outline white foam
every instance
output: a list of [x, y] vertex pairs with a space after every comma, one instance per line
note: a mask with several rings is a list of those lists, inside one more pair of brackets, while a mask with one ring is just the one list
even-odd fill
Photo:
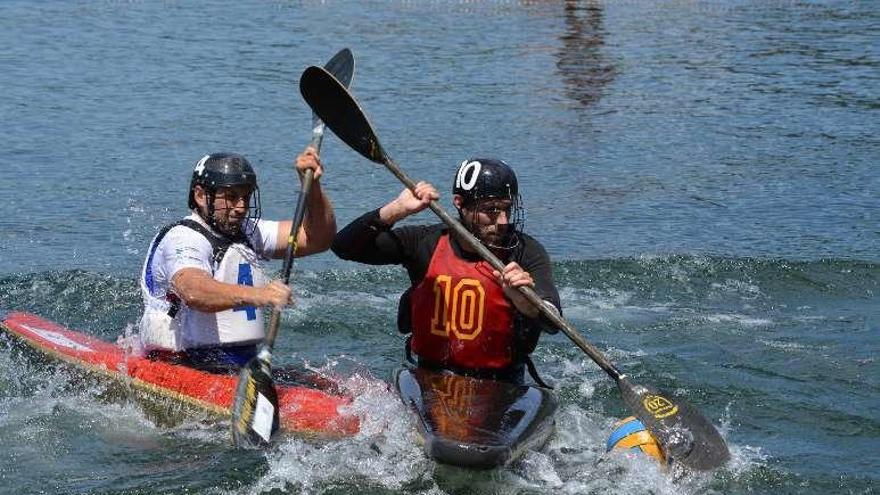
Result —
[[721, 283], [715, 282], [711, 284], [712, 288], [728, 294], [733, 294], [738, 295], [743, 299], [752, 300], [764, 295], [759, 286], [745, 281], [732, 279], [726, 279]]
[[300, 320], [310, 317], [310, 313], [313, 308], [318, 308], [325, 312], [328, 306], [343, 306], [347, 308], [367, 308], [378, 313], [391, 314], [396, 314], [399, 294], [395, 292], [389, 292], [385, 294], [380, 294], [358, 291], [334, 291], [326, 293], [317, 293], [301, 292], [295, 286], [294, 293], [294, 305], [284, 311], [292, 316], [294, 320]]
[[739, 314], [713, 314], [703, 316], [703, 319], [711, 323], [734, 323], [744, 327], [751, 327], [768, 326], [774, 324], [773, 320], [762, 318], [757, 318]]
[[666, 304], [637, 305], [632, 303], [633, 296], [631, 292], [616, 290], [583, 289], [568, 287], [564, 287], [559, 291], [566, 318], [606, 324], [610, 322], [652, 320], [669, 313], [671, 308]]
[[764, 339], [757, 339], [758, 342], [772, 348], [786, 351], [815, 350], [823, 348], [823, 346], [811, 346], [796, 342], [785, 342], [776, 340]]
[[356, 374], [344, 380], [341, 386], [356, 398], [348, 410], [358, 415], [361, 421], [361, 428], [354, 437], [325, 443], [316, 443], [289, 437], [269, 458], [270, 471], [251, 489], [255, 493], [276, 489], [286, 490], [292, 486], [309, 493], [328, 481], [356, 479], [391, 490], [401, 489], [405, 483], [423, 476], [432, 466], [421, 451], [411, 414], [385, 382]]

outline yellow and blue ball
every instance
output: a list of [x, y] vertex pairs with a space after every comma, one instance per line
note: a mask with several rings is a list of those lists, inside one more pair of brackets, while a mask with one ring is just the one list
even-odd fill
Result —
[[656, 440], [647, 430], [642, 422], [634, 416], [630, 416], [616, 423], [606, 444], [606, 451], [621, 450], [644, 453], [658, 461], [662, 465], [666, 465], [666, 459], [664, 454]]

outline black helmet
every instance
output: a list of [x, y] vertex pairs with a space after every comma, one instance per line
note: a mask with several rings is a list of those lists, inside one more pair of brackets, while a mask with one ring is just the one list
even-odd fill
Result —
[[249, 206], [248, 218], [253, 220], [252, 225], [254, 227], [261, 214], [259, 191], [257, 183], [256, 173], [246, 158], [238, 154], [232, 153], [213, 153], [204, 156], [197, 163], [193, 171], [189, 191], [188, 204], [191, 209], [198, 209], [194, 194], [196, 184], [202, 186], [208, 194], [208, 218], [204, 219], [214, 227], [214, 196], [219, 188], [239, 186], [249, 186], [253, 192]]
[[194, 198], [194, 188], [197, 184], [212, 192], [221, 187], [248, 185], [257, 190], [257, 182], [256, 175], [251, 165], [243, 156], [232, 153], [214, 153], [203, 156], [197, 163], [193, 171], [189, 192], [189, 208], [197, 208]]
[[453, 193], [463, 197], [465, 206], [482, 199], [505, 199], [516, 200], [518, 196], [518, 185], [515, 173], [504, 161], [490, 158], [472, 158], [462, 162], [457, 171], [453, 189]]
[[[510, 227], [503, 241], [499, 244], [485, 242], [480, 232], [475, 227], [473, 221], [465, 223], [474, 234], [490, 247], [502, 249], [511, 249], [519, 243], [517, 232], [522, 232], [524, 221], [516, 175], [513, 170], [508, 164], [501, 160], [489, 158], [472, 158], [462, 162], [456, 173], [453, 189], [453, 193], [462, 197], [462, 206], [470, 210], [477, 211], [481, 202], [494, 199], [506, 199], [512, 202], [508, 219]], [[459, 208], [460, 217], [463, 214]]]

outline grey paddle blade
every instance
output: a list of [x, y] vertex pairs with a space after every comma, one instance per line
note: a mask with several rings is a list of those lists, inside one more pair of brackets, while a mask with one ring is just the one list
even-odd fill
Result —
[[685, 401], [665, 395], [641, 385], [633, 385], [625, 378], [621, 378], [618, 382], [624, 401], [656, 439], [668, 458], [689, 468], [704, 471], [723, 466], [731, 457], [725, 442], [715, 427], [692, 406]]

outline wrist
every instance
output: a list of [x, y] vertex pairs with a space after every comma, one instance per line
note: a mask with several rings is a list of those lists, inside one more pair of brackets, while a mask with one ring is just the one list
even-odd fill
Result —
[[406, 217], [407, 215], [405, 210], [396, 199], [383, 206], [379, 211], [379, 220], [389, 226]]
[[296, 170], [298, 176], [301, 183], [305, 181], [306, 174], [306, 170], [311, 170], [312, 172], [312, 181], [317, 183], [318, 179], [319, 178], [315, 176], [314, 170], [310, 169], [303, 170], [298, 168]]
[[236, 306], [251, 306], [262, 307], [270, 304], [269, 290], [266, 287], [239, 286], [240, 294], [239, 301]]
[[246, 292], [246, 287], [238, 285], [234, 285], [232, 292], [232, 307], [238, 307], [243, 306], [247, 304], [251, 298], [247, 297], [248, 295]]

